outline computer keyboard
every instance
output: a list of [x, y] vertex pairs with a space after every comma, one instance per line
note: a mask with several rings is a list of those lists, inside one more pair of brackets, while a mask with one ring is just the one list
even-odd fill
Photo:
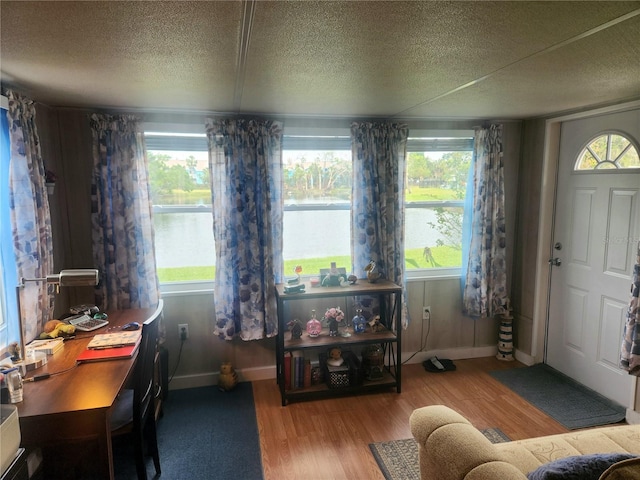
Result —
[[75, 326], [76, 330], [83, 331], [92, 331], [102, 327], [108, 324], [108, 320], [104, 319], [97, 319], [93, 318], [86, 314], [81, 314], [70, 317], [66, 319], [70, 324]]

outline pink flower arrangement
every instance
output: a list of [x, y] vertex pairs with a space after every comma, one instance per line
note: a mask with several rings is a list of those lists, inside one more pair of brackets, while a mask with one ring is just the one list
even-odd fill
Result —
[[340, 308], [341, 307], [333, 307], [326, 310], [324, 317], [327, 320], [336, 320], [337, 322], [341, 322], [344, 318], [345, 314], [344, 313]]

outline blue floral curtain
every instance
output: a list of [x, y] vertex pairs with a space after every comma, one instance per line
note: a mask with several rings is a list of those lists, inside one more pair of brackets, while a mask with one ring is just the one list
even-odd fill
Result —
[[[404, 187], [406, 164], [406, 146], [408, 135], [408, 127], [402, 124], [355, 122], [351, 127], [353, 174], [351, 225], [352, 272], [359, 278], [366, 278], [365, 268], [372, 260], [384, 277], [403, 287], [405, 283], [404, 231]], [[404, 300], [402, 326], [406, 328], [409, 322]], [[403, 296], [406, 300], [406, 291]], [[363, 313], [367, 313], [365, 307]]]
[[282, 233], [283, 229], [282, 125], [275, 121], [206, 119], [206, 129], [209, 146], [209, 165], [212, 196], [213, 226], [216, 249], [215, 306], [216, 321], [215, 334], [228, 341], [238, 335], [242, 340], [254, 340], [277, 335], [278, 331], [275, 284], [283, 281]]
[[474, 146], [473, 179], [473, 210], [471, 220], [471, 235], [466, 276], [463, 292], [463, 313], [473, 317], [489, 317], [507, 312], [509, 303], [507, 291], [506, 250], [505, 209], [502, 137], [502, 125], [493, 125], [476, 131]]
[[[8, 111], [10, 147], [10, 161], [9, 176], [11, 220], [18, 279], [23, 278], [32, 279], [45, 277], [53, 273], [53, 252], [50, 215], [48, 199], [45, 183], [45, 170], [41, 152], [36, 123], [35, 103], [17, 92], [8, 91], [9, 107]], [[24, 332], [24, 340], [26, 344], [40, 333], [45, 322], [49, 320], [52, 312], [53, 296], [49, 294], [46, 282], [27, 282], [19, 293]]]
[[640, 242], [638, 242], [636, 255], [636, 263], [634, 266], [630, 291], [630, 297], [621, 349], [621, 355], [620, 366], [631, 374], [636, 376], [640, 376], [640, 273]]
[[105, 309], [149, 308], [157, 305], [159, 298], [159, 285], [156, 268], [148, 167], [143, 135], [137, 117], [128, 115], [104, 115], [94, 114], [89, 118], [93, 136], [92, 227], [94, 262], [101, 273], [99, 285], [96, 289], [96, 303]]

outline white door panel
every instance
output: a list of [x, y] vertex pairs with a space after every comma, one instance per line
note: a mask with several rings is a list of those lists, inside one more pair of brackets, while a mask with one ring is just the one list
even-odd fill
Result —
[[546, 358], [547, 364], [622, 405], [628, 405], [633, 380], [626, 372], [618, 367], [632, 272], [637, 242], [640, 237], [640, 174], [638, 170], [574, 171], [574, 164], [581, 150], [598, 134], [609, 131], [619, 131], [638, 140], [640, 136], [640, 110], [568, 122], [562, 125], [554, 231], [554, 255], [561, 263], [552, 268]]

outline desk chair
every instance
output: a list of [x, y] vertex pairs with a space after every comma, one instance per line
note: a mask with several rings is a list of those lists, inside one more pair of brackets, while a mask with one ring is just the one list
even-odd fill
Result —
[[111, 419], [111, 426], [112, 436], [115, 436], [128, 433], [134, 436], [135, 457], [137, 474], [139, 480], [147, 479], [144, 457], [144, 438], [146, 437], [148, 449], [153, 458], [157, 477], [161, 472], [157, 442], [154, 400], [154, 362], [157, 344], [159, 324], [163, 307], [163, 302], [161, 298], [155, 313], [142, 326], [142, 337], [134, 373], [133, 384], [133, 390], [126, 389], [121, 392], [114, 407]]

